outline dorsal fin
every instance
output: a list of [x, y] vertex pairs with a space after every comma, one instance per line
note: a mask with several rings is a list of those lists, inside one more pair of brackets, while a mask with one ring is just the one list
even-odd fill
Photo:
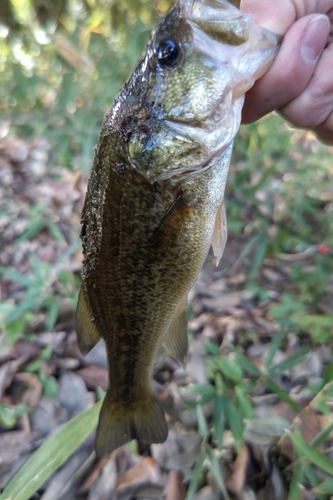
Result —
[[223, 201], [217, 213], [216, 218], [211, 244], [213, 249], [214, 254], [216, 257], [216, 265], [218, 265], [224, 251], [227, 239], [227, 223], [225, 207], [224, 201]]
[[86, 355], [97, 343], [101, 338], [101, 337], [97, 329], [95, 321], [87, 293], [85, 289], [84, 284], [82, 284], [79, 295], [78, 304], [76, 314], [76, 318], [77, 336], [79, 348], [83, 355]]
[[188, 344], [187, 323], [186, 312], [187, 296], [181, 302], [177, 311], [174, 317], [167, 333], [163, 341], [163, 345], [181, 366], [184, 370], [186, 367], [188, 356]]

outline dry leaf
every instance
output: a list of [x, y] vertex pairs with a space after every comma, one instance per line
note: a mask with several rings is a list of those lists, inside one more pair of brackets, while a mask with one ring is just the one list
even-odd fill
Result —
[[12, 389], [14, 398], [17, 403], [21, 403], [31, 408], [36, 408], [38, 404], [42, 394], [42, 385], [37, 375], [32, 373], [19, 373], [15, 375], [13, 382], [14, 388]]
[[243, 446], [240, 451], [235, 460], [232, 466], [232, 472], [228, 479], [226, 483], [227, 489], [236, 494], [240, 495], [245, 485], [246, 473], [248, 462], [250, 458], [249, 451], [247, 447]]
[[108, 386], [108, 373], [107, 369], [99, 367], [95, 365], [90, 365], [76, 371], [76, 374], [81, 376], [86, 383], [89, 388], [93, 388], [100, 387], [105, 391], [107, 390]]
[[183, 479], [184, 477], [182, 471], [173, 470], [169, 472], [169, 477], [166, 496], [166, 500], [185, 500], [186, 496], [186, 490], [183, 483]]

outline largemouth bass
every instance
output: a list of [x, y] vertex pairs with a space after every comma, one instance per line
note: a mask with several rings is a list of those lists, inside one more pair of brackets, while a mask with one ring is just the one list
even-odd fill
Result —
[[242, 15], [236, 7], [224, 0], [179, 0], [153, 31], [145, 51], [132, 75], [105, 116], [97, 147], [82, 216], [82, 237], [84, 258], [81, 288], [77, 312], [77, 330], [79, 347], [84, 355], [101, 339], [105, 339], [109, 368], [109, 387], [101, 409], [96, 441], [97, 454], [102, 455], [135, 438], [146, 444], [163, 442], [167, 438], [168, 428], [164, 413], [152, 389], [151, 377], [154, 360], [158, 348], [163, 345], [184, 368], [188, 354], [186, 311], [187, 295], [201, 268], [211, 245], [218, 261], [222, 255], [226, 239], [226, 223], [223, 200], [233, 142], [239, 127], [244, 94], [268, 68], [277, 51], [279, 40], [277, 36], [255, 25], [250, 15]]

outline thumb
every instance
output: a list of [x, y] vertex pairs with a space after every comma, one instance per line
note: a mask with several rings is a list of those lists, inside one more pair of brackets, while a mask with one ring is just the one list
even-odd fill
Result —
[[314, 72], [320, 55], [326, 44], [330, 30], [330, 23], [328, 17], [324, 15], [319, 14], [305, 16], [294, 23], [285, 35], [280, 49], [269, 71], [247, 92], [243, 109], [242, 122], [249, 123], [254, 121], [268, 113], [289, 103], [302, 93], [307, 86]]

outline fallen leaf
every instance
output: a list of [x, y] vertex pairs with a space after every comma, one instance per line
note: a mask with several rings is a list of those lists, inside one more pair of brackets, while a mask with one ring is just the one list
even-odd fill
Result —
[[86, 383], [89, 388], [93, 388], [100, 387], [105, 391], [107, 390], [108, 386], [108, 372], [106, 368], [102, 368], [98, 366], [94, 365], [90, 365], [76, 371], [76, 374], [80, 376]]
[[29, 154], [30, 148], [27, 142], [17, 137], [9, 136], [1, 141], [0, 152], [3, 155], [7, 156], [12, 162], [17, 163], [22, 163], [27, 159]]
[[202, 304], [209, 310], [215, 311], [216, 313], [221, 314], [227, 312], [231, 308], [236, 307], [243, 303], [243, 302], [251, 300], [255, 295], [253, 291], [244, 289], [240, 291], [227, 293], [215, 298], [202, 298]]
[[59, 387], [58, 400], [61, 405], [73, 416], [79, 413], [91, 405], [91, 395], [88, 393], [86, 385], [82, 377], [72, 372], [66, 372], [61, 375], [59, 382]]
[[110, 458], [110, 454], [106, 454], [95, 462], [93, 467], [89, 474], [84, 480], [79, 489], [80, 494], [81, 493], [85, 493], [99, 477], [101, 474], [105, 465], [106, 465]]
[[35, 409], [38, 404], [42, 394], [42, 385], [37, 375], [33, 373], [24, 373], [26, 372], [16, 374], [13, 380], [13, 386], [12, 391], [14, 399], [17, 403], [21, 403], [31, 408]]
[[67, 410], [60, 405], [58, 401], [50, 399], [46, 397], [42, 397], [40, 400], [36, 409], [31, 415], [31, 424], [33, 429], [39, 430], [44, 433], [48, 433], [52, 431], [56, 426], [65, 422], [69, 420], [69, 415]]
[[24, 453], [26, 449], [28, 449], [30, 444], [34, 442], [38, 438], [40, 438], [42, 434], [38, 431], [30, 433], [28, 433], [18, 430], [20, 431], [11, 431], [0, 434], [0, 455], [1, 459], [0, 464], [0, 468], [2, 468], [4, 464], [9, 464], [14, 461], [14, 459]]
[[30, 360], [31, 358], [35, 358], [39, 355], [41, 350], [39, 346], [38, 345], [34, 343], [22, 342], [17, 342], [12, 347], [11, 351], [11, 355], [16, 358], [21, 358], [25, 360], [26, 361]]
[[5, 391], [11, 384], [15, 374], [18, 369], [24, 361], [21, 357], [20, 359], [6, 362], [0, 368], [0, 399], [2, 398], [3, 394]]
[[173, 470], [169, 472], [169, 477], [166, 496], [166, 500], [185, 500], [186, 496], [186, 490], [183, 483], [183, 479], [184, 477], [182, 471]]
[[144, 458], [137, 464], [124, 473], [118, 480], [116, 490], [118, 494], [123, 493], [123, 494], [129, 490], [133, 495], [140, 485], [152, 484], [161, 485], [162, 481], [162, 477], [160, 469], [156, 459], [149, 457]]
[[91, 438], [73, 454], [60, 470], [57, 471], [53, 476], [40, 500], [57, 500], [62, 499], [70, 493], [83, 476], [86, 475], [87, 467], [90, 467], [92, 462], [95, 458], [94, 453], [92, 456], [93, 445], [93, 441]]
[[107, 455], [107, 459], [102, 468], [100, 472], [101, 472], [97, 480], [91, 485], [89, 492], [89, 500], [104, 500], [114, 498], [114, 493], [117, 485], [118, 473], [116, 461], [116, 453], [112, 453], [114, 454]]
[[199, 492], [198, 491], [194, 497], [194, 500], [216, 500], [217, 498], [216, 492], [214, 490], [211, 486], [205, 486]]
[[[305, 441], [309, 443], [317, 436], [321, 430], [321, 422], [319, 416], [314, 408], [310, 407], [306, 407], [300, 414], [296, 415], [293, 421], [291, 428], [298, 428], [301, 430], [302, 436]], [[282, 456], [287, 458], [290, 462], [294, 462], [295, 456], [294, 446], [290, 439], [287, 435], [283, 435], [278, 443], [280, 452]]]
[[227, 481], [226, 480], [226, 485], [227, 489], [233, 493], [240, 495], [243, 490], [245, 485], [246, 473], [248, 462], [250, 458], [249, 451], [247, 446], [243, 446], [237, 456], [232, 466], [232, 472]]

